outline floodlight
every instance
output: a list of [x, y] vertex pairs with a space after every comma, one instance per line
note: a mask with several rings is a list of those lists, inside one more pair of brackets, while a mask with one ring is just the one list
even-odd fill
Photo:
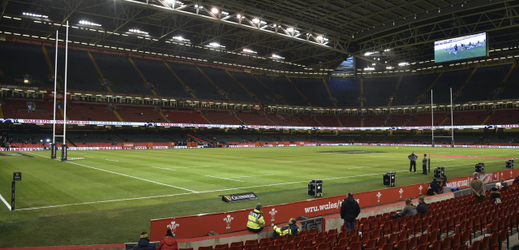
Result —
[[287, 31], [291, 33], [294, 32], [294, 28], [290, 27], [286, 29]]
[[84, 20], [80, 20], [79, 23], [80, 24], [84, 25], [91, 26], [101, 27], [103, 25], [96, 23], [95, 23], [88, 21]]
[[252, 21], [254, 24], [259, 24], [261, 22], [260, 19], [256, 18], [253, 18]]
[[242, 19], [242, 15], [241, 14], [237, 14], [237, 16], [235, 16], [239, 19]]
[[214, 6], [211, 10], [212, 13], [214, 14], [218, 14], [219, 12], [219, 10], [215, 7]]
[[25, 16], [35, 17], [40, 18], [48, 18], [48, 16], [39, 14], [25, 12], [21, 13]]
[[245, 53], [257, 54], [257, 52], [246, 48], [244, 48], [243, 51]]
[[324, 38], [320, 35], [315, 38], [319, 41], [322, 41], [323, 39]]
[[143, 31], [142, 31], [138, 29], [129, 29], [129, 33], [130, 32], [143, 35], [147, 35], [150, 33]]

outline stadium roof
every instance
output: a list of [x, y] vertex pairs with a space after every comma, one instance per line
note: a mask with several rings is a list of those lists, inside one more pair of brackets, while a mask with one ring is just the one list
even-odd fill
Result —
[[99, 47], [126, 48], [136, 51], [146, 51], [180, 56], [194, 60], [238, 66], [245, 65], [255, 68], [271, 69], [277, 72], [330, 72], [351, 55], [365, 60], [397, 66], [401, 62], [427, 62], [434, 65], [433, 41], [480, 32], [489, 32], [490, 47], [496, 56], [516, 55], [519, 42], [519, 1], [493, 0], [349, 0], [181, 0], [4, 0], [1, 7], [0, 30], [38, 37], [52, 38], [57, 30], [68, 21], [76, 28], [70, 30], [70, 40], [76, 41]]

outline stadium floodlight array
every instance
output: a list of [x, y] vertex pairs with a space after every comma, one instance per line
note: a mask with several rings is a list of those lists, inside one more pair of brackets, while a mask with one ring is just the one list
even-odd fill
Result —
[[100, 27], [103, 25], [96, 23], [84, 20], [80, 20], [79, 23], [80, 24], [90, 26]]
[[149, 33], [145, 31], [142, 31], [138, 29], [129, 29], [129, 32], [142, 35], [147, 35], [145, 36], [149, 35]]
[[35, 14], [36, 13], [23, 12], [22, 14], [25, 16], [40, 18], [48, 18], [48, 16], [47, 15]]

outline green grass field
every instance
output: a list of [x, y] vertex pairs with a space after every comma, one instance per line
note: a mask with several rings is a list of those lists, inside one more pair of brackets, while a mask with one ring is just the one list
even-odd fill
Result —
[[[343, 146], [337, 147], [235, 148], [213, 149], [135, 150], [101, 151], [69, 151], [69, 158], [80, 157], [85, 159], [65, 162], [50, 159], [50, 151], [23, 152], [30, 157], [0, 156], [0, 194], [10, 202], [12, 172], [22, 172], [23, 178], [16, 186], [16, 211], [10, 211], [0, 202], [0, 247], [111, 244], [136, 241], [141, 230], [149, 230], [150, 219], [234, 210], [253, 207], [257, 201], [228, 204], [221, 201], [220, 195], [252, 191], [257, 194], [264, 205], [270, 205], [304, 200], [310, 198], [306, 195], [307, 183], [312, 179], [324, 179], [324, 196], [328, 197], [353, 192], [382, 189], [382, 174], [388, 171], [398, 171], [396, 185], [400, 186], [431, 181], [432, 175], [425, 176], [418, 173], [409, 173], [407, 155], [414, 151], [419, 154], [508, 157], [517, 157], [517, 149], [416, 148], [410, 147]], [[498, 160], [440, 157], [432, 157], [432, 168], [445, 165], [447, 177], [451, 178], [471, 175], [477, 162], [485, 162], [487, 172], [503, 170], [505, 160]], [[353, 150], [378, 151], [375, 153], [351, 154], [339, 152]]]
[[460, 48], [456, 56], [452, 53], [446, 53], [445, 50], [436, 50], [435, 53], [435, 63], [437, 63], [449, 61], [453, 61], [471, 58], [474, 58], [487, 56], [487, 51], [485, 46], [483, 46], [461, 51], [461, 49]]

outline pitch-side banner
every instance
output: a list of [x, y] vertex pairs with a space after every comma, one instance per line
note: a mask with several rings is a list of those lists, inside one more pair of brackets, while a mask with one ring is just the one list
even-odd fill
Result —
[[[365, 131], [374, 130], [424, 130], [433, 129], [440, 130], [451, 129], [451, 126], [426, 126], [378, 127], [335, 127], [289, 126], [278, 126], [256, 125], [238, 125], [216, 124], [200, 124], [178, 123], [157, 123], [135, 122], [101, 121], [86, 121], [68, 120], [64, 123], [68, 125], [92, 125], [115, 126], [129, 126], [152, 127], [178, 127], [182, 128], [186, 127], [199, 128], [221, 128], [244, 129], [287, 129], [310, 130], [350, 130], [354, 131], [359, 130]], [[63, 120], [55, 120], [57, 121], [38, 119], [0, 119], [0, 123], [31, 124], [64, 124]], [[453, 126], [454, 129], [478, 129], [509, 128], [519, 128], [519, 124], [512, 124], [508, 125], [473, 125]]]
[[[179, 238], [190, 238], [206, 236], [210, 230], [220, 234], [246, 230], [248, 215], [252, 209], [248, 209], [229, 212], [157, 219], [151, 221], [151, 241], [159, 241], [163, 236], [168, 228]], [[340, 208], [345, 195], [315, 199], [279, 205], [265, 206], [262, 210], [266, 226], [269, 226], [271, 223], [278, 224], [287, 222], [292, 217], [298, 218], [300, 216], [313, 217], [331, 214], [340, 212]], [[420, 196], [422, 194], [426, 194], [429, 183], [423, 183], [408, 186], [389, 188], [373, 191], [358, 193], [354, 193], [354, 198], [358, 201], [361, 208], [369, 207], [386, 204]], [[482, 176], [489, 182], [495, 181], [501, 178], [510, 178], [519, 175], [519, 169], [513, 169], [492, 173], [488, 173], [488, 177]], [[450, 186], [468, 187], [471, 177], [454, 178], [448, 182]], [[192, 226], [194, 225], [204, 225], [202, 226]]]

